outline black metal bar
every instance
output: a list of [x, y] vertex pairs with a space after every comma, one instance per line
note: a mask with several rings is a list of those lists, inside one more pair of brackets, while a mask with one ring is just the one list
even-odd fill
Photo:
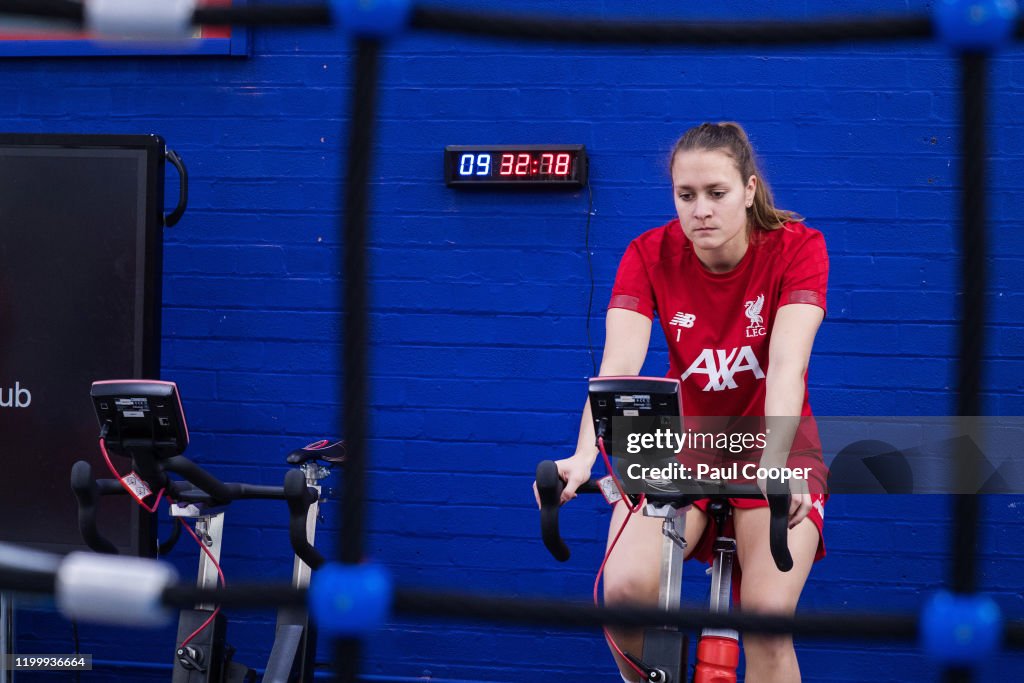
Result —
[[[982, 366], [985, 342], [986, 245], [987, 239], [985, 182], [987, 70], [987, 58], [981, 54], [969, 53], [961, 57], [962, 154], [961, 259], [962, 300], [959, 333], [959, 354], [957, 415], [964, 417], [981, 415]], [[973, 592], [976, 588], [974, 551], [977, 547], [978, 496], [956, 496], [955, 531], [952, 541], [953, 572], [952, 587], [957, 592]], [[957, 478], [961, 483], [977, 477], [965, 459], [958, 458]]]
[[191, 608], [198, 603], [218, 604], [224, 607], [240, 609], [253, 609], [304, 608], [308, 606], [307, 589], [298, 589], [291, 585], [280, 582], [233, 582], [227, 586], [200, 588], [193, 584], [183, 584], [166, 587], [162, 594], [162, 604], [178, 609]]
[[480, 36], [524, 40], [561, 41], [581, 43], [663, 45], [791, 45], [841, 43], [853, 41], [923, 39], [933, 36], [932, 17], [896, 15], [868, 19], [849, 17], [804, 21], [744, 21], [740, 22], [593, 20], [567, 17], [487, 12], [423, 5], [414, 7], [410, 24], [414, 28]]
[[[931, 17], [897, 15], [867, 19], [856, 17], [840, 17], [803, 21], [718, 22], [694, 21], [685, 23], [677, 21], [586, 20], [556, 16], [526, 16], [519, 14], [486, 13], [440, 7], [414, 7], [412, 26], [421, 29], [504, 38], [616, 44], [765, 45], [825, 44], [838, 42], [914, 39], [930, 38], [933, 34]], [[324, 26], [333, 22], [329, 3], [280, 4], [196, 8], [192, 23], [199, 25], [277, 26]], [[0, 0], [0, 14], [62, 20], [81, 26], [84, 21], [84, 4], [77, 0]], [[1014, 38], [1024, 40], [1024, 19], [1016, 24]]]
[[[395, 615], [444, 617], [500, 623], [528, 623], [555, 626], [587, 628], [603, 625], [634, 626], [667, 625], [690, 629], [706, 627], [744, 629], [752, 632], [793, 633], [810, 638], [862, 638], [868, 640], [909, 641], [917, 638], [917, 614], [884, 615], [864, 613], [854, 614], [804, 613], [791, 618], [747, 615], [737, 612], [719, 615], [709, 613], [704, 607], [669, 612], [652, 608], [597, 607], [589, 604], [530, 598], [448, 592], [398, 587], [395, 592], [394, 611]], [[180, 609], [204, 602], [232, 608], [257, 609], [305, 606], [307, 600], [306, 591], [278, 583], [235, 583], [226, 587], [199, 588], [191, 584], [170, 587], [163, 592], [163, 604]], [[1006, 623], [1003, 642], [1007, 649], [1024, 650], [1024, 620]], [[52, 594], [53, 579], [38, 576], [19, 580], [23, 586], [34, 585], [39, 593]], [[8, 573], [0, 573], [0, 578], [7, 579]]]
[[344, 252], [344, 272], [343, 283], [344, 329], [343, 359], [344, 387], [342, 423], [347, 449], [344, 483], [344, 506], [341, 527], [341, 561], [348, 563], [357, 563], [363, 560], [363, 534], [368, 408], [368, 287], [369, 265], [366, 251], [368, 224], [370, 166], [375, 125], [379, 45], [375, 40], [361, 39], [357, 41], [352, 115], [349, 124], [349, 151], [347, 163], [343, 236]]
[[[986, 235], [987, 226], [985, 186], [987, 70], [988, 64], [985, 54], [972, 52], [960, 55], [961, 138], [962, 150], [961, 173], [961, 272], [962, 292], [960, 317], [957, 414], [962, 417], [963, 429], [969, 432], [970, 417], [981, 414], [982, 365], [985, 345]], [[976, 568], [979, 543], [980, 499], [978, 495], [953, 495], [951, 512], [953, 531], [950, 538], [951, 572], [951, 589], [957, 593], [973, 593], [977, 588]], [[944, 674], [945, 683], [970, 683], [974, 675], [969, 668], [949, 667]], [[971, 470], [966, 458], [956, 458], [955, 478], [961, 484], [977, 479], [978, 473]]]
[[398, 588], [394, 594], [394, 611], [398, 614], [544, 625], [566, 628], [588, 628], [609, 625], [624, 627], [638, 627], [653, 624], [676, 626], [683, 629], [724, 628], [775, 634], [790, 633], [801, 636], [831, 638], [839, 636], [875, 640], [913, 640], [918, 636], [917, 617], [912, 615], [844, 614], [840, 620], [833, 615], [802, 615], [798, 618], [770, 616], [737, 612], [719, 614], [711, 613], [704, 607], [666, 611], [655, 607], [625, 607], [605, 608], [586, 603], [556, 602], [546, 600], [409, 589]]
[[[192, 22], [197, 25], [291, 26], [316, 26], [329, 25], [332, 21], [329, 3], [257, 4], [229, 7], [201, 7], [194, 10]], [[36, 18], [65, 20], [81, 26], [85, 20], [83, 3], [73, 0], [0, 0], [0, 14], [17, 15]]]
[[213, 7], [197, 8], [193, 15], [193, 23], [197, 25], [219, 25], [260, 26], [272, 27], [277, 26], [324, 26], [333, 23], [329, 3], [292, 4], [281, 4], [254, 4], [231, 7]]
[[22, 569], [14, 569], [0, 566], [0, 588], [5, 592], [9, 591], [28, 594], [41, 595], [53, 595], [55, 591], [56, 575], [51, 572], [39, 572]]
[[[395, 615], [415, 617], [439, 617], [499, 623], [537, 624], [565, 628], [589, 628], [607, 625], [626, 627], [651, 626], [672, 626], [689, 630], [706, 627], [768, 633], [789, 633], [808, 638], [843, 638], [890, 641], [912, 641], [918, 637], [918, 614], [841, 613], [804, 613], [788, 618], [738, 612], [716, 614], [708, 612], [704, 606], [669, 611], [651, 607], [601, 607], [590, 604], [538, 597], [506, 596], [397, 587], [394, 594], [393, 611]], [[300, 608], [308, 605], [308, 591], [280, 582], [235, 582], [228, 586], [201, 588], [188, 583], [169, 586], [162, 591], [161, 602], [166, 607], [181, 608], [200, 603], [218, 604], [225, 608], [252, 609]], [[55, 593], [56, 573], [0, 566], [0, 590], [48, 596]], [[1003, 633], [1003, 644], [1009, 650], [1024, 650], [1024, 620], [1006, 623]]]
[[[799, 45], [930, 38], [934, 33], [930, 17], [840, 18], [798, 22], [727, 22], [603, 21], [476, 12], [435, 7], [416, 7], [411, 23], [414, 28], [502, 38], [612, 44], [677, 45]], [[343, 429], [351, 450], [344, 494], [341, 561], [355, 564], [363, 558], [365, 468], [368, 410], [367, 226], [369, 173], [375, 113], [379, 44], [364, 38], [357, 43], [344, 222], [345, 266], [344, 306], [345, 314]], [[961, 317], [958, 416], [980, 415], [981, 375], [985, 336], [985, 292], [986, 212], [984, 192], [986, 61], [984, 54], [965, 54], [961, 58], [964, 146], [962, 173], [963, 312]], [[661, 611], [605, 612], [595, 607], [480, 596], [475, 597], [399, 590], [395, 606], [400, 613], [578, 625], [638, 625], [656, 622]], [[739, 614], [728, 617], [700, 612], [672, 614], [677, 626], [737, 626], [744, 629], [826, 636], [905, 638], [917, 635], [915, 617], [873, 615], [788, 619]], [[197, 9], [193, 18], [196, 24], [279, 25], [326, 25], [332, 21], [328, 4], [306, 4]], [[976, 590], [979, 498], [960, 495], [953, 499], [953, 590], [964, 594]], [[0, 0], [0, 12], [83, 22], [83, 4], [66, 0]], [[358, 641], [346, 638], [336, 645], [337, 670], [342, 681], [356, 681], [359, 652]], [[0, 583], [16, 590], [42, 593], [52, 588], [50, 578], [0, 572]], [[234, 599], [264, 606], [275, 601], [305, 600], [301, 592], [275, 593], [266, 587], [255, 593], [239, 593]], [[1024, 647], [1024, 626], [1014, 625], [1007, 630], [1006, 644]], [[945, 674], [948, 681], [971, 681], [970, 671], [953, 668]], [[168, 600], [180, 600], [185, 590], [167, 589]], [[1017, 23], [1015, 36], [1024, 39], [1024, 22]], [[221, 589], [217, 593], [227, 601], [230, 592]]]
[[[367, 448], [369, 339], [368, 296], [369, 265], [367, 249], [370, 173], [375, 125], [380, 45], [376, 39], [360, 38], [355, 43], [355, 57], [346, 177], [343, 224], [344, 264], [342, 301], [344, 310], [343, 368], [344, 382], [341, 423], [347, 446], [347, 456], [342, 499], [340, 558], [343, 563], [355, 564], [363, 561]], [[335, 645], [335, 670], [344, 683], [355, 683], [358, 669], [359, 643], [357, 639], [340, 639]]]
[[964, 416], [981, 415], [982, 366], [985, 341], [986, 304], [985, 297], [987, 282], [986, 264], [987, 236], [986, 160], [987, 77], [988, 63], [985, 54], [967, 53], [960, 58], [962, 121], [962, 166], [961, 247], [963, 254], [961, 265], [963, 297], [960, 331], [960, 357], [957, 414]]
[[3, 0], [0, 4], [0, 13], [50, 19], [64, 19], [79, 24], [84, 22], [84, 4], [73, 0]]

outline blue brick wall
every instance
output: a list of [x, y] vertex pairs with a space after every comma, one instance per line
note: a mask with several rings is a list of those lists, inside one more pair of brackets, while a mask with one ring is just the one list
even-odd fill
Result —
[[[608, 513], [597, 502], [578, 500], [564, 510], [566, 536], [576, 552], [570, 565], [556, 567], [538, 541], [529, 479], [537, 460], [569, 455], [592, 362], [585, 346], [589, 281], [585, 253], [588, 193], [462, 193], [445, 188], [439, 170], [445, 144], [564, 142], [588, 145], [594, 208], [589, 231], [595, 281], [592, 335], [599, 354], [603, 311], [618, 258], [631, 237], [672, 217], [665, 166], [671, 143], [688, 125], [705, 120], [738, 119], [749, 129], [781, 205], [797, 210], [826, 235], [831, 257], [830, 313], [815, 345], [810, 391], [817, 414], [948, 414], [953, 411], [958, 293], [956, 66], [943, 48], [922, 43], [795, 49], [582, 48], [416, 34], [397, 39], [384, 54], [372, 201], [372, 419], [369, 553], [407, 583], [586, 599], [602, 552]], [[225, 477], [273, 484], [283, 476], [283, 454], [299, 443], [337, 432], [340, 246], [336, 225], [351, 68], [349, 45], [334, 31], [259, 30], [249, 58], [7, 59], [0, 61], [0, 129], [17, 132], [159, 133], [184, 157], [191, 170], [191, 208], [180, 226], [165, 233], [163, 376], [179, 383], [194, 431], [190, 455]], [[943, 498], [835, 497], [828, 508], [828, 557], [812, 573], [802, 604], [808, 609], [914, 609], [949, 577], [948, 501]], [[576, 672], [593, 681], [617, 681], [597, 633], [400, 620], [367, 643], [367, 681], [537, 681]], [[1024, 62], [1017, 47], [992, 64], [990, 341], [984, 401], [989, 414], [1020, 414], [1024, 407], [1024, 224], [1016, 209], [1024, 183], [1024, 132], [1017, 115], [1024, 100]], [[773, 17], [927, 11], [929, 0], [784, 0], [703, 4], [486, 0], [472, 6], [606, 16]], [[939, 672], [910, 645], [808, 641], [798, 645], [805, 681], [877, 681], [936, 680]], [[980, 581], [1012, 616], [1023, 617], [1024, 558], [1017, 547], [1024, 511], [1019, 497], [987, 498]], [[287, 542], [282, 518], [241, 503], [230, 512], [224, 563], [230, 579], [286, 577]], [[165, 680], [172, 630], [144, 633], [82, 625], [83, 649], [106, 661], [107, 681]], [[70, 628], [43, 606], [21, 614], [22, 651], [59, 652], [70, 648]], [[266, 654], [272, 615], [238, 614], [230, 626], [241, 660], [258, 664]], [[321, 545], [334, 549], [339, 505], [328, 502]], [[655, 338], [646, 372], [661, 375], [666, 364], [665, 341]], [[688, 599], [704, 600], [707, 579], [693, 566], [685, 590]], [[988, 671], [1021, 670], [1024, 658], [1006, 655]], [[175, 558], [184, 575], [194, 572], [190, 557]]]

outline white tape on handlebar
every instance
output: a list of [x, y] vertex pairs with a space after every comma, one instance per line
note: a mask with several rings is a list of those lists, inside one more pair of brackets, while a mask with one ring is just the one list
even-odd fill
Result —
[[163, 626], [171, 620], [172, 612], [161, 604], [161, 596], [166, 587], [177, 581], [177, 573], [171, 565], [155, 560], [81, 552], [74, 552], [65, 557], [57, 572], [56, 591], [56, 604], [65, 617], [89, 622], [133, 626]]
[[87, 0], [84, 7], [86, 27], [100, 37], [109, 38], [127, 38], [180, 39], [188, 36], [197, 0]]

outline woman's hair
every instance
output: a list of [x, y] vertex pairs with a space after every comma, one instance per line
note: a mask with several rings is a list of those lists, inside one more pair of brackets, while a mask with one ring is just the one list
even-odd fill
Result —
[[746, 133], [740, 124], [733, 122], [722, 122], [718, 123], [705, 123], [687, 130], [676, 143], [671, 154], [669, 166], [670, 171], [677, 155], [682, 152], [696, 150], [720, 151], [732, 158], [744, 182], [752, 175], [757, 179], [752, 208], [748, 208], [748, 231], [757, 226], [767, 230], [780, 229], [786, 222], [804, 220], [802, 216], [790, 211], [776, 208], [770, 187], [758, 166], [757, 157]]

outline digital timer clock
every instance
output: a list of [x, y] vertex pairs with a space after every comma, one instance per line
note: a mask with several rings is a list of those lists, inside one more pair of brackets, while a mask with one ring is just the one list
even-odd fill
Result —
[[448, 186], [547, 186], [571, 188], [581, 188], [586, 184], [588, 167], [585, 145], [449, 145], [444, 150], [445, 181]]

